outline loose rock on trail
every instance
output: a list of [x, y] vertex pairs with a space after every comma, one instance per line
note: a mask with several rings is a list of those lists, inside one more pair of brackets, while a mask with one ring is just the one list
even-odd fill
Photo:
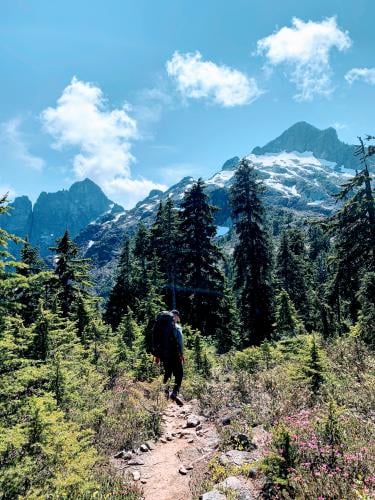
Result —
[[[201, 485], [204, 474], [207, 474], [207, 463], [215, 456], [219, 463], [224, 466], [238, 466], [255, 463], [263, 456], [270, 434], [261, 426], [254, 427], [252, 439], [248, 447], [249, 451], [242, 451], [234, 449], [221, 453], [218, 448], [219, 440], [216, 430], [215, 423], [198, 414], [197, 410], [198, 404], [193, 400], [181, 408], [173, 403], [169, 404], [164, 412], [163, 419], [163, 435], [155, 442], [147, 442], [131, 453], [124, 451], [116, 454], [112, 460], [114, 466], [124, 478], [140, 485], [145, 500], [192, 500], [197, 497], [197, 485]], [[242, 500], [253, 500], [258, 498], [262, 485], [262, 480], [259, 476], [257, 468], [253, 467], [247, 471], [247, 477], [236, 477], [228, 475], [226, 479], [213, 486], [211, 490], [202, 494], [200, 498], [204, 500], [219, 500], [236, 497]]]
[[[193, 496], [190, 485], [192, 475], [200, 463], [209, 461], [218, 446], [218, 440], [214, 423], [208, 421], [203, 417], [197, 414], [197, 402], [191, 401], [181, 408], [171, 402], [165, 410], [163, 420], [163, 433], [160, 439], [151, 445], [151, 451], [145, 443], [132, 455], [131, 459], [126, 459], [129, 455], [125, 453], [116, 455], [112, 460], [115, 467], [123, 476], [141, 484], [145, 500], [192, 500]], [[196, 430], [197, 425], [201, 426], [200, 430]]]

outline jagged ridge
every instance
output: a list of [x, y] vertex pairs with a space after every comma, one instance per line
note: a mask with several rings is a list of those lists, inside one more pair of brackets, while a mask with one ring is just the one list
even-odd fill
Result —
[[332, 127], [322, 130], [302, 121], [293, 125], [285, 131], [278, 137], [262, 147], [255, 147], [252, 152], [253, 154], [260, 155], [267, 153], [291, 152], [296, 151], [301, 153], [309, 151], [317, 158], [324, 159], [336, 163], [338, 167], [342, 166], [354, 169], [359, 165], [358, 161], [354, 155], [355, 146], [346, 144], [338, 139], [336, 130]]

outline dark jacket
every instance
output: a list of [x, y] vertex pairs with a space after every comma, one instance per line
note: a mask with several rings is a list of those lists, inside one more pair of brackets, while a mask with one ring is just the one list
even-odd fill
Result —
[[183, 341], [182, 330], [180, 326], [175, 324], [172, 314], [166, 311], [159, 314], [156, 320], [153, 331], [153, 344], [152, 353], [161, 359], [169, 359], [174, 357], [183, 353]]

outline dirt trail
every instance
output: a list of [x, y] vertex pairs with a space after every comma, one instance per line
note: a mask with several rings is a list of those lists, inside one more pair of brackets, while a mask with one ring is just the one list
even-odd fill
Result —
[[[163, 418], [163, 436], [155, 443], [149, 443], [152, 449], [144, 452], [140, 451], [130, 461], [116, 460], [114, 466], [126, 476], [141, 482], [145, 500], [192, 500], [193, 496], [190, 487], [191, 476], [200, 463], [209, 460], [216, 447], [218, 442], [214, 424], [197, 414], [197, 406], [193, 401], [180, 408], [174, 403], [170, 403], [165, 410]], [[144, 463], [137, 465], [130, 464], [134, 459]], [[188, 422], [192, 427], [187, 428]]]

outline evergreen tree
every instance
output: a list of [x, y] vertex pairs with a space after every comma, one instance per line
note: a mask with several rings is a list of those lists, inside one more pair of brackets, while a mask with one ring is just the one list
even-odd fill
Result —
[[58, 352], [65, 352], [64, 356], [72, 355], [78, 344], [77, 331], [74, 323], [62, 315], [62, 311], [53, 312], [45, 308], [41, 300], [38, 306], [38, 314], [36, 322], [32, 326], [34, 337], [31, 352], [31, 357], [38, 360], [45, 361], [52, 358]]
[[170, 198], [166, 201], [165, 206], [161, 201], [160, 203], [155, 222], [152, 227], [151, 234], [151, 245], [152, 249], [159, 261], [159, 268], [164, 278], [165, 298], [166, 302], [171, 309], [175, 309], [177, 300], [176, 295], [176, 284], [178, 277], [178, 268], [177, 264], [179, 255], [179, 242], [180, 238], [178, 213], [174, 206], [172, 199]]
[[304, 369], [305, 376], [308, 382], [310, 388], [314, 395], [320, 394], [319, 393], [322, 385], [325, 379], [324, 374], [324, 369], [320, 352], [320, 350], [316, 341], [315, 337], [313, 337], [311, 345]]
[[134, 263], [134, 293], [138, 301], [143, 300], [147, 295], [147, 287], [148, 273], [152, 257], [150, 233], [146, 226], [141, 222], [134, 237], [134, 249], [133, 253]]
[[48, 498], [52, 495], [56, 498], [89, 498], [95, 495], [98, 485], [94, 477], [93, 470], [97, 460], [97, 453], [93, 446], [89, 435], [72, 422], [67, 422], [62, 411], [56, 409], [56, 404], [50, 394], [40, 396], [33, 396], [27, 399], [21, 407], [18, 414], [19, 422], [0, 427], [0, 462], [2, 466], [2, 472], [0, 476], [0, 491], [6, 493], [5, 498]]
[[101, 318], [95, 317], [94, 319], [93, 317], [84, 330], [83, 334], [83, 338], [86, 345], [88, 345], [90, 356], [90, 360], [94, 365], [98, 364], [102, 351], [107, 349], [107, 342], [109, 335], [108, 326], [103, 322]]
[[[20, 239], [1, 228], [0, 229], [0, 329], [3, 327], [5, 318], [9, 314], [14, 314], [20, 310], [19, 295], [24, 288], [27, 285], [24, 278], [17, 273], [11, 272], [11, 269], [18, 269], [19, 265], [13, 258], [13, 256], [9, 253], [8, 246], [10, 242], [19, 243]], [[7, 204], [7, 195], [0, 196], [0, 216], [6, 215], [9, 211], [9, 208]]]
[[31, 277], [29, 276], [35, 275], [42, 272], [45, 268], [45, 266], [41, 258], [40, 258], [38, 250], [29, 243], [28, 239], [26, 239], [21, 250], [21, 263], [24, 264], [18, 268], [18, 273], [24, 276]]
[[113, 330], [116, 330], [121, 321], [122, 317], [127, 313], [128, 307], [132, 308], [135, 302], [134, 271], [134, 265], [132, 259], [132, 253], [129, 238], [126, 236], [123, 244], [117, 268], [117, 276], [113, 287], [110, 293], [105, 312], [104, 317], [107, 323], [111, 325]]
[[117, 335], [117, 354], [119, 362], [126, 362], [131, 361], [131, 354], [133, 347], [134, 342], [141, 336], [140, 328], [134, 318], [132, 310], [128, 307], [128, 312], [124, 315], [116, 333]]
[[363, 142], [359, 137], [361, 144], [358, 151], [362, 158], [363, 169], [342, 186], [341, 190], [335, 197], [344, 204], [326, 221], [321, 224], [328, 235], [334, 239], [334, 249], [335, 273], [333, 278], [336, 300], [336, 308], [339, 324], [343, 320], [342, 315], [346, 313], [342, 310], [343, 300], [349, 303], [348, 315], [352, 322], [356, 322], [359, 309], [358, 294], [361, 282], [361, 276], [366, 272], [375, 271], [375, 203], [367, 161], [367, 155]]
[[231, 197], [234, 225], [238, 239], [234, 252], [234, 258], [236, 273], [235, 284], [238, 291], [238, 305], [245, 337], [244, 345], [259, 344], [265, 339], [270, 337], [272, 331], [273, 315], [273, 294], [271, 278], [272, 261], [271, 257], [270, 244], [265, 226], [265, 215], [261, 197], [265, 187], [257, 181], [254, 169], [249, 160], [242, 159], [234, 177], [234, 181], [231, 190]]
[[18, 302], [20, 306], [20, 314], [26, 325], [31, 325], [37, 318], [38, 305], [41, 299], [47, 304], [50, 302], [53, 296], [53, 291], [56, 286], [56, 278], [51, 271], [47, 270], [37, 250], [26, 239], [21, 250], [21, 260], [19, 268], [17, 268], [17, 273], [25, 278], [25, 282], [24, 286], [20, 288], [18, 296]]
[[298, 317], [295, 307], [288, 294], [285, 290], [283, 290], [276, 296], [276, 307], [274, 331], [274, 338], [279, 339], [285, 337], [295, 336], [303, 332], [303, 326]]
[[284, 230], [281, 236], [279, 248], [277, 256], [277, 274], [280, 286], [287, 292], [303, 321], [307, 329], [311, 330], [313, 326], [312, 301], [311, 278], [308, 258], [302, 233], [296, 229]]
[[159, 290], [153, 285], [149, 284], [147, 297], [140, 303], [140, 308], [142, 312], [142, 321], [144, 326], [143, 331], [144, 336], [143, 341], [143, 350], [146, 352], [151, 352], [152, 348], [152, 336], [153, 328], [156, 317], [159, 312], [166, 309], [166, 306], [160, 293], [160, 288]]
[[85, 294], [91, 285], [88, 279], [88, 260], [80, 258], [78, 254], [78, 248], [75, 243], [71, 240], [67, 230], [64, 234], [57, 242], [57, 245], [51, 249], [56, 253], [55, 260], [55, 272], [57, 279], [57, 294], [62, 313], [64, 317], [68, 317], [71, 312], [73, 303], [80, 294]]
[[208, 203], [208, 196], [204, 193], [204, 182], [200, 178], [185, 194], [180, 215], [181, 245], [180, 265], [181, 273], [179, 288], [184, 291], [180, 295], [180, 301], [177, 305], [182, 311], [183, 315], [192, 327], [197, 329], [205, 336], [210, 335], [221, 342], [228, 343], [222, 339], [231, 337], [233, 334], [231, 322], [228, 318], [230, 314], [229, 305], [225, 292], [225, 283], [224, 276], [219, 267], [219, 263], [222, 259], [221, 252], [213, 240], [216, 234], [216, 227], [214, 223], [214, 208]]
[[205, 341], [202, 337], [199, 332], [195, 332], [193, 339], [193, 358], [196, 371], [201, 374], [206, 378], [210, 377], [211, 373], [211, 364], [208, 357], [207, 346]]
[[85, 341], [84, 337], [85, 329], [89, 326], [91, 321], [97, 316], [97, 314], [94, 308], [96, 301], [94, 297], [86, 296], [80, 293], [78, 293], [76, 298], [75, 302], [74, 302], [70, 316], [73, 321], [75, 321], [76, 326], [78, 335], [83, 342]]
[[308, 257], [313, 264], [315, 280], [319, 285], [325, 283], [328, 277], [327, 260], [330, 250], [330, 240], [328, 236], [318, 224], [310, 224], [308, 230], [308, 240], [309, 248]]

